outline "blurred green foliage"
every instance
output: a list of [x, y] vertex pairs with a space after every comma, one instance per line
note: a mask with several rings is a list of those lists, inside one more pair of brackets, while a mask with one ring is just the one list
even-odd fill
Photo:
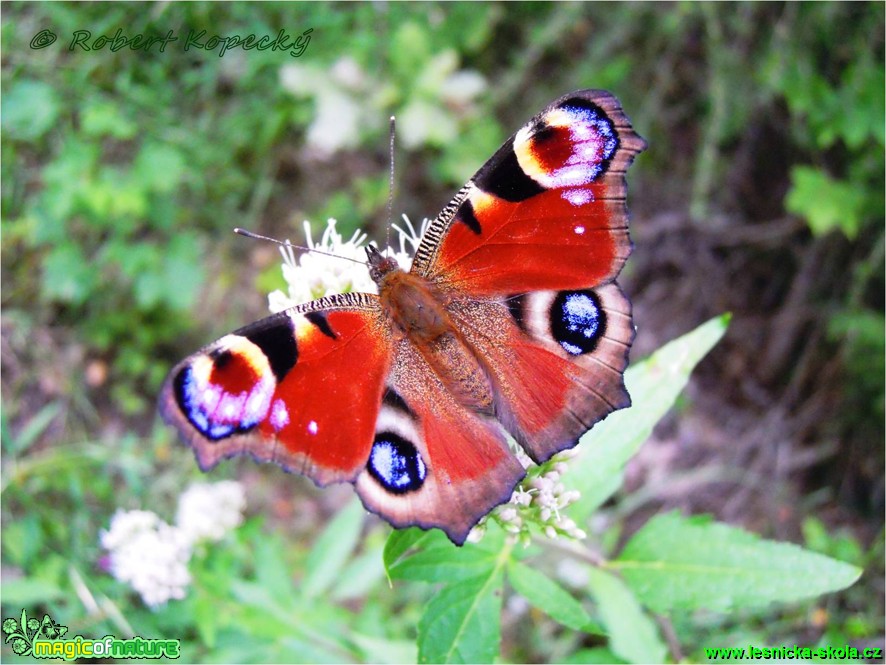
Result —
[[[818, 27], [790, 37], [781, 36], [761, 70], [761, 78], [772, 91], [782, 96], [795, 122], [793, 126], [795, 141], [812, 157], [813, 165], [796, 165], [791, 172], [792, 187], [785, 201], [786, 209], [806, 219], [813, 233], [821, 235], [837, 228], [851, 238], [856, 237], [862, 227], [882, 219], [884, 204], [882, 185], [884, 174], [882, 156], [886, 139], [885, 93], [886, 85], [882, 55], [869, 42], [870, 20], [876, 18], [877, 10], [872, 6], [848, 35], [835, 6], [823, 3], [799, 6], [797, 20]], [[818, 65], [824, 51], [830, 56], [824, 69]]]

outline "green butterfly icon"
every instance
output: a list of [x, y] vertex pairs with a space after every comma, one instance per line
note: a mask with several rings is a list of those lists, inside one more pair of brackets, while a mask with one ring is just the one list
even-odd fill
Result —
[[68, 629], [66, 626], [62, 626], [54, 622], [55, 621], [46, 613], [41, 623], [41, 630], [44, 637], [49, 640], [55, 640], [61, 638], [67, 633]]

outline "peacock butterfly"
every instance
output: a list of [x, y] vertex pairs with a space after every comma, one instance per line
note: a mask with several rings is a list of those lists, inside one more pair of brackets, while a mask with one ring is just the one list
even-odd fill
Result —
[[507, 499], [526, 472], [508, 445], [509, 433], [536, 464], [569, 447], [604, 416], [631, 403], [622, 379], [634, 333], [630, 302], [614, 281], [630, 253], [625, 174], [634, 157], [645, 148], [614, 96], [604, 91], [584, 89], [555, 100], [510, 138], [427, 227], [408, 273], [372, 246], [366, 247], [369, 270], [379, 292], [332, 295], [278, 313], [225, 336], [175, 366], [159, 397], [162, 414], [192, 447], [204, 472], [225, 458], [245, 454], [307, 476], [319, 485], [351, 481], [366, 508], [398, 527], [440, 528], [459, 546], [482, 516]]

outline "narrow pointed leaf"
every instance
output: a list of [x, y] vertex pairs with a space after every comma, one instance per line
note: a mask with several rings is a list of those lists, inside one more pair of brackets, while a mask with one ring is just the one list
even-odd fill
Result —
[[630, 589], [617, 577], [611, 573], [596, 568], [588, 567], [590, 592], [597, 604], [601, 619], [609, 636], [609, 647], [615, 654], [629, 662], [638, 663], [652, 663], [663, 662], [666, 652], [666, 647], [652, 618], [645, 613]]
[[388, 538], [384, 548], [383, 559], [387, 575], [391, 577], [391, 567], [403, 558], [410, 549], [420, 547], [424, 549], [446, 546], [449, 542], [441, 531], [435, 530], [426, 531], [416, 527], [406, 529], [396, 529], [392, 531]]
[[845, 588], [857, 580], [861, 573], [859, 568], [803, 549], [797, 545], [764, 540], [740, 529], [698, 518], [684, 518], [675, 512], [655, 517], [633, 536], [613, 565], [619, 569], [626, 582], [644, 604], [657, 612], [702, 608], [725, 611], [735, 608], [761, 607], [776, 601], [787, 602], [812, 597]]
[[582, 497], [570, 507], [570, 516], [577, 521], [583, 521], [620, 487], [620, 476], [622, 468], [649, 436], [654, 426], [672, 406], [685, 385], [692, 370], [725, 333], [730, 316], [723, 315], [709, 321], [687, 334], [665, 345], [644, 361], [629, 368], [625, 375], [625, 383], [632, 400], [632, 408], [613, 413], [582, 438], [577, 457], [570, 461], [569, 469], [563, 477], [563, 483], [582, 492]]
[[336, 580], [339, 573], [356, 545], [362, 526], [365, 512], [361, 503], [355, 498], [335, 516], [318, 539], [308, 557], [305, 576], [300, 590], [308, 597], [318, 595], [328, 589]]
[[508, 580], [515, 590], [534, 606], [542, 611], [553, 619], [566, 626], [575, 630], [587, 631], [593, 627], [591, 617], [579, 602], [557, 583], [547, 576], [526, 565], [512, 561], [508, 567]]

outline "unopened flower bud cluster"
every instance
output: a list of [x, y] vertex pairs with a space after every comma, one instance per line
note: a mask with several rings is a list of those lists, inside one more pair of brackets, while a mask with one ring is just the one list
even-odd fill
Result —
[[101, 546], [108, 551], [108, 571], [117, 579], [130, 585], [150, 607], [157, 607], [172, 599], [183, 599], [191, 580], [188, 565], [195, 547], [199, 542], [221, 540], [225, 534], [242, 522], [246, 499], [242, 486], [233, 480], [213, 484], [201, 483], [192, 485], [180, 496], [176, 525], [167, 524], [156, 513], [141, 510], [117, 511], [111, 521], [110, 528], [101, 534]]
[[[511, 537], [524, 544], [528, 544], [531, 536], [531, 527], [535, 526], [549, 539], [564, 537], [579, 540], [586, 538], [586, 533], [563, 511], [581, 497], [580, 492], [566, 489], [560, 479], [567, 469], [566, 460], [573, 456], [574, 452], [570, 450], [559, 454], [549, 462], [529, 470], [527, 478], [518, 485], [508, 503], [499, 506], [470, 533], [468, 541], [478, 542], [485, 533], [487, 519], [495, 519]], [[530, 460], [518, 452], [518, 456], [528, 464]]]

